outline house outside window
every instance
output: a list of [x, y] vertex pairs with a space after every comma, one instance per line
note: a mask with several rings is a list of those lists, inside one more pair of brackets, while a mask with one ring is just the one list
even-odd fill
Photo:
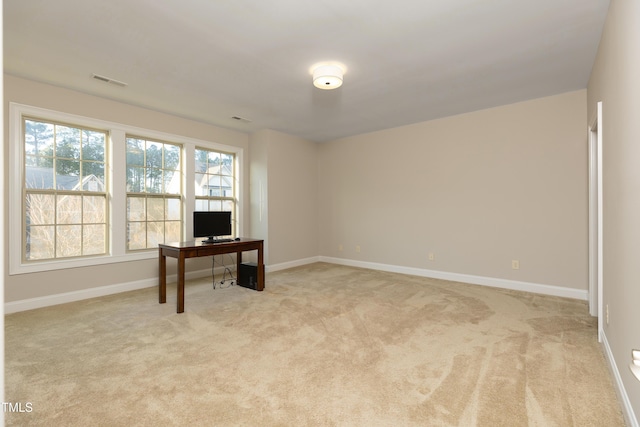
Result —
[[105, 254], [108, 250], [107, 230], [108, 226], [107, 179], [107, 132], [33, 118], [25, 117], [23, 121], [23, 157], [24, 161], [23, 188], [24, 199], [23, 210], [23, 260], [27, 262]]
[[127, 251], [156, 248], [159, 243], [180, 241], [182, 236], [182, 196], [181, 145], [129, 136], [126, 138], [127, 200]]
[[236, 228], [236, 202], [237, 198], [236, 191], [235, 155], [231, 153], [227, 153], [219, 151], [202, 148], [195, 148], [195, 211], [228, 211], [232, 212], [233, 233], [235, 234]]

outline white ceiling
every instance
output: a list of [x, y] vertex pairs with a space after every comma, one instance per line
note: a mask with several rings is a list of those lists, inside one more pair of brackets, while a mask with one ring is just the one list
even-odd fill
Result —
[[[240, 131], [251, 132], [267, 128], [319, 142], [584, 88], [587, 84], [608, 6], [607, 0], [295, 0], [4, 0], [4, 72]], [[328, 60], [341, 62], [347, 66], [343, 86], [331, 92], [313, 87], [309, 68], [315, 63]], [[94, 73], [127, 83], [125, 88], [92, 78]], [[247, 118], [250, 124], [234, 120], [232, 116]]]

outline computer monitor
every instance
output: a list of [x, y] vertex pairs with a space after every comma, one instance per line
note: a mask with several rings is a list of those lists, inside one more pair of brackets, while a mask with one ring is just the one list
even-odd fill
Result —
[[215, 242], [217, 237], [222, 236], [230, 236], [232, 233], [231, 211], [193, 211], [193, 232], [194, 238], [203, 237], [208, 237], [202, 242]]

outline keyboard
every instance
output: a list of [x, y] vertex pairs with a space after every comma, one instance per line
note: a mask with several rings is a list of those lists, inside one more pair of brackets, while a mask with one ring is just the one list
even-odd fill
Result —
[[219, 238], [221, 239], [216, 239], [212, 241], [203, 240], [202, 242], [205, 243], [212, 244], [219, 243], [232, 242], [235, 240], [231, 238]]

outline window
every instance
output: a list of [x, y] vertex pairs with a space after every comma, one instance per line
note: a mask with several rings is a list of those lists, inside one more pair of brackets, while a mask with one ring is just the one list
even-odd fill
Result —
[[157, 244], [191, 238], [192, 212], [197, 208], [203, 210], [229, 210], [233, 212], [234, 230], [238, 232], [242, 211], [238, 201], [241, 195], [240, 175], [243, 155], [243, 148], [208, 141], [10, 102], [9, 107], [8, 257], [10, 275], [21, 274], [157, 258]]
[[23, 206], [24, 232], [23, 259], [27, 261], [42, 260], [105, 254], [107, 250], [107, 219], [106, 152], [107, 132], [31, 118], [23, 118], [23, 156], [24, 162], [23, 189], [25, 202]]
[[233, 228], [232, 233], [235, 234], [236, 213], [235, 154], [200, 148], [195, 148], [195, 211], [231, 211]]
[[133, 137], [126, 137], [127, 193], [127, 250], [134, 250], [156, 248], [159, 243], [181, 241], [182, 198], [181, 165], [181, 149], [179, 145]]

